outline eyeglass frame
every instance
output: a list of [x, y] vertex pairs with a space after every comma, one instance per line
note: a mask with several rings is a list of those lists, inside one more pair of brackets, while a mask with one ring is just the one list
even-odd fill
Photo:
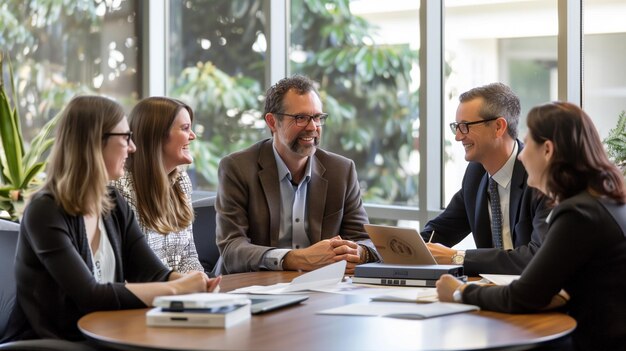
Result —
[[[502, 116], [496, 116], [498, 117], [493, 117], [477, 121], [469, 122], [453, 122], [449, 124], [450, 129], [455, 136], [458, 130], [461, 134], [468, 134], [470, 130], [469, 126], [478, 124], [485, 123], [499, 119]], [[464, 125], [466, 129], [466, 133], [465, 131], [464, 133], [460, 126]]]
[[[308, 126], [311, 121], [317, 126], [323, 126], [326, 120], [329, 116], [328, 113], [322, 113], [314, 115], [300, 114], [291, 114], [275, 112], [273, 114], [279, 115], [286, 116], [293, 118], [296, 125], [300, 127], [304, 127]], [[304, 124], [299, 124], [303, 119], [301, 118], [307, 118], [306, 123]], [[319, 123], [315, 121], [315, 118], [319, 119]]]
[[126, 138], [127, 143], [130, 144], [130, 142], [132, 139], [133, 133], [132, 131], [128, 131], [128, 132], [121, 133], [121, 132], [114, 133], [114, 132], [105, 133], [103, 134], [103, 138], [107, 138], [111, 136], [125, 136]]

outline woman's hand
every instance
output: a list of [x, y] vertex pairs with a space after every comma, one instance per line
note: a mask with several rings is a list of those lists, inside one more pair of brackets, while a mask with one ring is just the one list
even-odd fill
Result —
[[193, 293], [200, 292], [207, 292], [209, 287], [209, 278], [204, 272], [194, 271], [187, 272], [189, 273], [179, 275], [174, 279], [169, 281], [174, 291], [174, 295]]
[[219, 292], [219, 283], [221, 282], [222, 278], [221, 274], [220, 276], [219, 276], [215, 278], [209, 278], [207, 281], [207, 291], [212, 292]]
[[[439, 301], [444, 302], [454, 302], [453, 298], [453, 294], [455, 290], [465, 283], [463, 283], [449, 274], [443, 274], [440, 278], [436, 283], [436, 288], [438, 295]], [[463, 289], [464, 287], [460, 288]]]

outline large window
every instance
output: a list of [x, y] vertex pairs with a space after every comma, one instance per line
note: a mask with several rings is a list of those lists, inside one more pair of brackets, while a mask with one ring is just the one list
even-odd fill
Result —
[[191, 175], [197, 188], [215, 190], [217, 182], [217, 167], [221, 157], [248, 146], [264, 137], [269, 137], [262, 114], [263, 107], [261, 99], [265, 85], [265, 60], [267, 52], [267, 39], [265, 33], [265, 11], [262, 0], [239, 1], [225, 0], [198, 0], [170, 1], [169, 26], [168, 95], [181, 99], [192, 106], [195, 114], [194, 129], [199, 139], [191, 144], [195, 157]]
[[583, 44], [584, 62], [583, 107], [593, 120], [602, 138], [607, 136], [610, 129], [615, 127], [619, 116], [622, 111], [626, 111], [626, 72], [623, 67], [626, 50], [626, 2], [617, 0], [594, 0], [585, 2], [584, 13], [584, 37]]
[[494, 82], [501, 82], [509, 85], [520, 98], [522, 110], [519, 126], [519, 136], [521, 140], [525, 132], [525, 115], [532, 106], [557, 99], [557, 42], [558, 20], [557, 1], [549, 0], [473, 1], [468, 5], [466, 1], [454, 0], [447, 0], [445, 10], [445, 56], [451, 73], [446, 77], [444, 102], [445, 106], [444, 127], [445, 146], [444, 183], [444, 207], [458, 189], [467, 163], [464, 158], [464, 150], [447, 128], [448, 124], [454, 121], [460, 94], [474, 87]]
[[[137, 43], [140, 35], [135, 0], [102, 1], [77, 1], [65, 2], [6, 0], [0, 4], [0, 49], [10, 56], [17, 85], [24, 138], [27, 142], [38, 132], [42, 125], [61, 109], [75, 94], [101, 94], [114, 97], [129, 109], [140, 96], [140, 74], [137, 64], [140, 53]], [[4, 75], [8, 84], [8, 66], [5, 66]]]
[[417, 5], [397, 0], [383, 1], [355, 1], [351, 2], [339, 1], [291, 1], [291, 37], [288, 57], [290, 72], [305, 74], [319, 82], [325, 111], [331, 115], [324, 129], [322, 147], [350, 158], [355, 161], [364, 199], [370, 203], [418, 205], [418, 176], [419, 166], [417, 109], [419, 80], [417, 55], [419, 35], [418, 12]]
[[[113, 96], [129, 110], [138, 99], [151, 95], [167, 95], [186, 100], [196, 111], [195, 129], [200, 138], [192, 144], [196, 157], [192, 174], [197, 189], [215, 190], [218, 162], [223, 156], [270, 135], [261, 115], [264, 89], [286, 74], [304, 73], [320, 83], [324, 108], [331, 116], [324, 132], [323, 147], [355, 160], [368, 212], [374, 218], [425, 220], [437, 214], [458, 188], [466, 163], [463, 151], [446, 127], [454, 118], [460, 92], [497, 80], [510, 85], [522, 100], [522, 117], [534, 105], [563, 96], [562, 78], [570, 75], [557, 55], [558, 21], [576, 1], [532, 0], [447, 0], [443, 2], [410, 0], [153, 0], [149, 1], [123, 0], [31, 1], [5, 0], [0, 3], [0, 49], [10, 54], [17, 80], [24, 137], [27, 142], [74, 94], [91, 93]], [[622, 44], [626, 38], [626, 4], [620, 0], [584, 0], [584, 85], [574, 73], [574, 86], [583, 84], [583, 106], [595, 120], [602, 137], [614, 126], [620, 112], [625, 110], [626, 78], [620, 66], [626, 50]], [[434, 66], [432, 60], [417, 57], [419, 47], [430, 47], [432, 40], [421, 46], [419, 40], [435, 32], [444, 38], [441, 82], [419, 82]], [[442, 5], [442, 25], [432, 20], [440, 9], [428, 14], [426, 24], [419, 4]], [[431, 109], [433, 96], [441, 96], [442, 111]], [[580, 55], [569, 53], [568, 62], [578, 62]], [[429, 92], [426, 104], [418, 99], [422, 92]], [[427, 160], [438, 159], [433, 168]], [[522, 118], [520, 136], [525, 132]]]

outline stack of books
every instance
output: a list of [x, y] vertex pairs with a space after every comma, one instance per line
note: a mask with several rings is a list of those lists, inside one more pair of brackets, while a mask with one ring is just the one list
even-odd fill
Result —
[[147, 312], [146, 317], [147, 326], [166, 327], [194, 327], [217, 328], [226, 328], [246, 320], [249, 320], [251, 316], [250, 301], [247, 297], [230, 294], [208, 293], [198, 293], [194, 294], [178, 295], [156, 297], [153, 303], [155, 307]]

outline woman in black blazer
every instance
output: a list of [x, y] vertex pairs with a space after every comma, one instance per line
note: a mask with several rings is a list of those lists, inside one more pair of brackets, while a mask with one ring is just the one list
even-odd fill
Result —
[[609, 161], [597, 132], [589, 116], [577, 106], [566, 102], [553, 102], [532, 109], [527, 117], [528, 133], [525, 140], [526, 146], [519, 156], [529, 174], [528, 185], [537, 188], [552, 199], [554, 207], [548, 218], [549, 228], [545, 241], [519, 279], [506, 286], [484, 286], [463, 284], [451, 276], [443, 276], [437, 283], [439, 299], [477, 305], [484, 309], [512, 313], [526, 313], [565, 304], [564, 310], [577, 320], [577, 327], [573, 333], [569, 347], [582, 350], [609, 350], [622, 349], [626, 343], [626, 249], [626, 192], [623, 175], [617, 167]]

